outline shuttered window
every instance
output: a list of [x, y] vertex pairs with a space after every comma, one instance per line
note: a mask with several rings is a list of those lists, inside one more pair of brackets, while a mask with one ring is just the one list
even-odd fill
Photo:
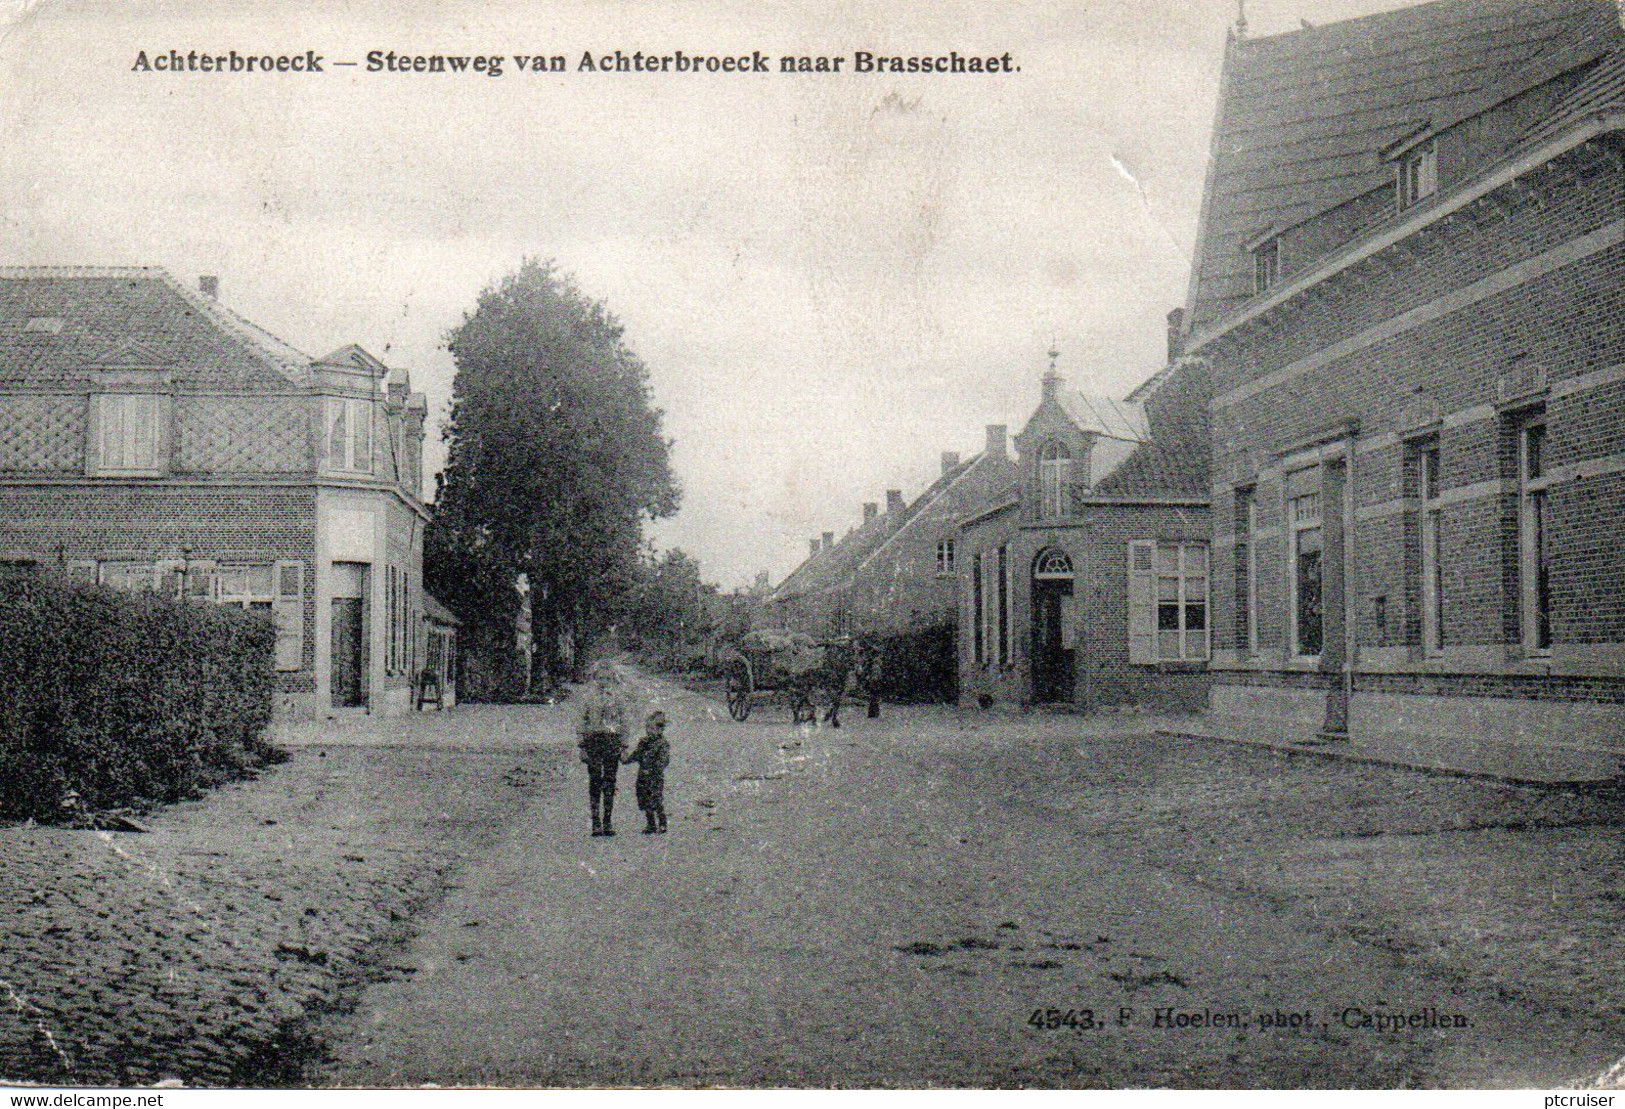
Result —
[[983, 569], [984, 557], [980, 552], [973, 557], [972, 572], [972, 616], [971, 623], [973, 643], [973, 657], [978, 664], [985, 662], [985, 599], [983, 589]]
[[1011, 660], [1010, 637], [1012, 587], [1010, 562], [1007, 547], [1001, 546], [997, 549], [998, 577], [997, 663], [1001, 666], [1008, 665]]
[[274, 616], [276, 627], [276, 668], [280, 671], [295, 671], [301, 669], [303, 661], [304, 619], [304, 563], [297, 561], [283, 561], [276, 564], [275, 576]]

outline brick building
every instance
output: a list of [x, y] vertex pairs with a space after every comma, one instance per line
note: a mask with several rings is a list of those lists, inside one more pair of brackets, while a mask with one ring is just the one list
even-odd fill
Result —
[[1043, 380], [1040, 403], [1018, 437], [1015, 482], [960, 522], [960, 697], [965, 703], [1072, 704], [1084, 708], [1136, 704], [1171, 710], [1196, 710], [1205, 704], [1209, 628], [1206, 367], [1188, 359], [1171, 365], [1122, 402], [1069, 390], [1053, 367]]
[[855, 635], [884, 638], [955, 624], [960, 563], [957, 554], [958, 520], [1013, 480], [1014, 466], [1009, 457], [1005, 425], [988, 425], [983, 451], [965, 460], [957, 452], [942, 452], [938, 477], [911, 502], [898, 490], [888, 490], [884, 512], [878, 503], [864, 504], [862, 522], [838, 540], [833, 531], [809, 542], [809, 556], [769, 597], [764, 618], [774, 626], [821, 636]]
[[10, 573], [57, 572], [116, 588], [172, 592], [265, 612], [276, 623], [280, 710], [312, 713], [350, 706], [397, 712], [410, 705], [415, 675], [433, 661], [449, 668], [456, 623], [441, 609], [426, 610], [422, 584], [421, 449], [426, 406], [405, 376], [354, 345], [318, 359], [303, 354], [222, 307], [208, 277], [195, 292], [158, 268], [0, 268], [0, 564]]
[[1214, 522], [1214, 712], [1221, 726], [1386, 746], [1451, 765], [1624, 750], [1625, 746], [1625, 267], [1625, 44], [1612, 0], [1445, 0], [1386, 14], [1228, 45], [1188, 305], [1188, 348], [1211, 364]]

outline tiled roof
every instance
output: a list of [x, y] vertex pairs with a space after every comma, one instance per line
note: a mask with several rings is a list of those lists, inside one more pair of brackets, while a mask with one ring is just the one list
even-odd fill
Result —
[[774, 600], [822, 592], [844, 586], [858, 566], [893, 535], [933, 502], [938, 494], [952, 485], [971, 470], [983, 456], [979, 454], [947, 470], [899, 512], [884, 513], [846, 535], [831, 549], [810, 557], [788, 576], [774, 593]]
[[1151, 496], [1209, 497], [1210, 449], [1207, 413], [1210, 385], [1206, 363], [1197, 358], [1176, 362], [1171, 370], [1158, 375], [1157, 389], [1147, 396], [1145, 411], [1150, 433], [1121, 464], [1096, 482], [1090, 495], [1118, 497]]
[[1095, 432], [1112, 438], [1139, 441], [1147, 436], [1147, 423], [1143, 407], [1136, 402], [1107, 398], [1061, 387], [1057, 392], [1056, 399], [1064, 411], [1083, 432]]
[[1625, 48], [1616, 47], [1605, 55], [1558, 104], [1551, 114], [1534, 125], [1524, 137], [1524, 145], [1535, 145], [1590, 117], [1606, 111], [1625, 109]]
[[1139, 444], [1125, 462], [1091, 490], [1091, 494], [1106, 497], [1160, 496], [1205, 497], [1210, 496], [1208, 447], [1181, 439], [1168, 442], [1150, 441]]
[[1245, 244], [1270, 231], [1284, 229], [1390, 182], [1393, 168], [1381, 159], [1383, 149], [1419, 132], [1461, 118], [1462, 112], [1483, 110], [1496, 95], [1512, 96], [1520, 71], [1537, 80], [1546, 56], [1569, 59], [1589, 41], [1619, 41], [1619, 15], [1613, 0], [1440, 0], [1432, 3], [1265, 38], [1232, 40], [1228, 46], [1186, 318], [1191, 329], [1203, 328], [1252, 295], [1251, 262]]
[[[170, 371], [177, 383], [210, 386], [280, 388], [308, 382], [311, 358], [208, 298], [183, 286], [162, 269], [138, 267], [0, 267], [0, 383], [47, 386], [79, 379], [87, 369], [148, 367]], [[60, 321], [60, 328], [30, 327], [30, 320]]]

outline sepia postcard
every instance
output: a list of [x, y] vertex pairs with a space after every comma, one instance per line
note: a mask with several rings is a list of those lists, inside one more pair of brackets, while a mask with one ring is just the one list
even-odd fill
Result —
[[1617, 0], [836, 0], [832, 3], [395, 0], [0, 0], [0, 1077], [15, 1105], [68, 1105], [26, 1091], [120, 1087], [156, 1109], [171, 1090], [461, 1088], [1540, 1089], [1546, 1107], [1608, 1107], [1625, 1074], [1625, 32]]

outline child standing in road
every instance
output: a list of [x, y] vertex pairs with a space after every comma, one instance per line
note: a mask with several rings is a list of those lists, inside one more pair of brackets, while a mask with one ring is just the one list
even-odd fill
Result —
[[669, 744], [665, 737], [666, 718], [663, 712], [656, 710], [646, 719], [646, 734], [624, 759], [625, 763], [637, 762], [639, 766], [636, 782], [636, 802], [647, 818], [644, 834], [658, 834], [667, 832], [667, 820], [663, 800], [664, 773], [669, 761]]

